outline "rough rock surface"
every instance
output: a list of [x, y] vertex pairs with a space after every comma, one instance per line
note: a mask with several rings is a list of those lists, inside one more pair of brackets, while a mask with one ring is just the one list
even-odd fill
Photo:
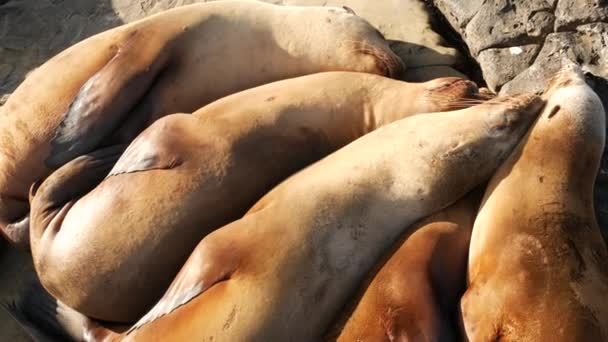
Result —
[[608, 49], [607, 45], [608, 35], [605, 22], [608, 22], [608, 0], [531, 0], [527, 1], [499, 0], [428, 0], [440, 10], [450, 24], [462, 37], [469, 48], [472, 55], [479, 63], [486, 81], [490, 89], [504, 93], [543, 89], [545, 80], [561, 66], [561, 58], [555, 58], [559, 55], [563, 55], [583, 65], [586, 70], [603, 77], [608, 77]]
[[[126, 22], [130, 22], [174, 7], [212, 0], [40, 0], [2, 0], [0, 4], [0, 105], [5, 102], [10, 92], [21, 83], [28, 72], [62, 50], [75, 43], [94, 34]], [[406, 80], [423, 81], [434, 77], [452, 75], [465, 76], [452, 67], [463, 65], [458, 51], [446, 45], [440, 35], [434, 32], [431, 27], [431, 19], [422, 0], [385, 0], [381, 1], [353, 0], [263, 0], [270, 3], [291, 5], [332, 6], [348, 6], [373, 24], [390, 39], [395, 41], [392, 46], [405, 61], [409, 69]]]

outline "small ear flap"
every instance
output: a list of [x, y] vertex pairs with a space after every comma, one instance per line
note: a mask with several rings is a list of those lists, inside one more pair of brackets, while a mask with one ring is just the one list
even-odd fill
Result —
[[159, 74], [165, 67], [169, 59], [169, 49], [167, 43], [159, 42], [151, 35], [155, 33], [133, 31], [121, 46], [115, 56], [99, 71], [84, 84], [66, 112], [51, 142], [52, 150], [50, 155], [45, 162], [49, 168], [57, 168], [80, 155], [87, 153], [98, 147], [101, 141], [114, 133], [126, 118], [129, 112], [145, 94]]

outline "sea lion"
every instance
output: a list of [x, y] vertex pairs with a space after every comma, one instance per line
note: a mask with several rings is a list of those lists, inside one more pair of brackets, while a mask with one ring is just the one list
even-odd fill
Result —
[[458, 335], [457, 319], [458, 303], [466, 287], [466, 267], [470, 235], [483, 191], [479, 189], [467, 195], [451, 206], [425, 219], [411, 227], [370, 273], [370, 277], [361, 286], [359, 292], [341, 314], [325, 340], [334, 341], [454, 341]]
[[[413, 84], [370, 74], [349, 72], [328, 72], [281, 81], [242, 92], [219, 100], [190, 115], [173, 115], [160, 119], [135, 139], [102, 183], [81, 199], [96, 183], [91, 183], [83, 188], [78, 177], [72, 182], [66, 173], [77, 175], [79, 163], [51, 175], [32, 199], [32, 253], [43, 284], [53, 294], [72, 307], [92, 317], [112, 321], [135, 322], [159, 299], [199, 241], [211, 231], [239, 218], [265, 193], [292, 173], [378, 127], [407, 116], [423, 112], [447, 110], [455, 106], [468, 106], [477, 89], [473, 82], [455, 78], [439, 79], [425, 83]], [[113, 162], [108, 162], [96, 175], [97, 183], [106, 176]], [[116, 239], [128, 231], [128, 237]]]
[[45, 178], [50, 172], [73, 158], [101, 147], [130, 142], [142, 129], [161, 116], [181, 112], [189, 113], [221, 97], [273, 81], [324, 71], [358, 71], [396, 77], [404, 67], [380, 33], [363, 19], [342, 8], [278, 6], [254, 1], [221, 1], [180, 7], [93, 36], [65, 50], [31, 73], [15, 91], [0, 110], [0, 230], [11, 242], [27, 246], [29, 219], [28, 189], [34, 181]]
[[605, 113], [599, 98], [587, 85], [579, 68], [571, 65], [564, 68], [550, 83], [544, 96], [547, 100], [546, 107], [528, 135], [499, 169], [490, 182], [472, 232], [468, 267], [469, 286], [461, 301], [462, 321], [465, 337], [471, 341], [606, 341], [608, 337], [608, 306], [605, 299], [608, 294], [608, 254], [594, 215], [593, 200], [593, 186], [605, 142]]
[[211, 233], [200, 242], [161, 300], [124, 335], [106, 337], [145, 341], [162, 336], [163, 341], [318, 341], [332, 320], [379, 258], [406, 228], [415, 221], [447, 206], [487, 179], [524, 134], [543, 104], [539, 97], [524, 95], [500, 100], [458, 111], [414, 116], [393, 123], [366, 135], [289, 178], [267, 194], [242, 218]]

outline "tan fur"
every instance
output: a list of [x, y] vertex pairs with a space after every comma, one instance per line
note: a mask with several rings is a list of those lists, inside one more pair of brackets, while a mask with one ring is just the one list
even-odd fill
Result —
[[[50, 203], [57, 209], [48, 213], [49, 200], [35, 195], [32, 205], [32, 251], [42, 282], [52, 294], [86, 314], [103, 319], [129, 322], [138, 318], [158, 300], [198, 242], [211, 231], [241, 217], [256, 200], [287, 176], [368, 132], [401, 118], [431, 110], [440, 111], [467, 104], [466, 96], [475, 96], [476, 86], [471, 82], [454, 78], [439, 79], [425, 83], [412, 84], [369, 74], [332, 71], [273, 83], [230, 96], [203, 108], [192, 115], [172, 115], [158, 121], [140, 135], [120, 158], [110, 176], [95, 189], [72, 205], [62, 222], [55, 216], [65, 203]], [[73, 189], [75, 185], [63, 185], [67, 189]]]
[[[453, 112], [413, 116], [388, 125], [366, 135], [291, 177], [267, 194], [253, 212], [205, 237], [194, 251], [161, 300], [124, 336], [126, 340], [147, 341], [162, 336], [163, 341], [317, 341], [361, 281], [381, 256], [407, 227], [415, 221], [449, 205], [488, 177], [517, 143], [535, 117], [543, 102], [535, 96], [520, 96]], [[442, 139], [432, 139], [438, 133]]]
[[[128, 142], [139, 132], [158, 117], [179, 112], [189, 113], [223, 96], [273, 81], [317, 72], [339, 70], [368, 72], [395, 77], [403, 66], [381, 35], [364, 20], [340, 8], [278, 6], [254, 1], [222, 1], [181, 7], [98, 34], [67, 49], [31, 73], [0, 110], [0, 231], [13, 242], [27, 246], [28, 211], [27, 192], [33, 182], [44, 178], [56, 167], [99, 146]], [[66, 149], [76, 150], [64, 155]]]
[[425, 219], [411, 227], [386, 255], [362, 286], [350, 305], [341, 313], [327, 339], [341, 341], [453, 341], [457, 335], [456, 320], [457, 304], [465, 288], [466, 265], [470, 236], [482, 192], [474, 191], [451, 206]]
[[546, 107], [529, 134], [498, 171], [490, 183], [474, 226], [469, 257], [469, 287], [461, 302], [462, 318], [465, 336], [471, 341], [604, 341], [608, 339], [608, 252], [600, 234], [593, 210], [593, 186], [604, 145], [605, 114], [599, 98], [585, 83], [584, 78], [578, 67], [570, 66], [561, 71], [551, 83], [544, 96], [549, 100]]

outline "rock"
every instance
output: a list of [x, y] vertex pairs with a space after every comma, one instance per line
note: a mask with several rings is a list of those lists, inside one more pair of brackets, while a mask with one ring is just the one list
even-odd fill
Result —
[[[551, 76], [559, 66], [561, 57], [568, 56], [589, 70], [604, 77], [608, 77], [607, 57], [608, 41], [606, 34], [606, 27], [608, 20], [608, 0], [535, 0], [525, 1], [503, 0], [427, 0], [432, 2], [460, 35], [470, 49], [472, 55], [479, 63], [488, 86], [497, 92], [503, 84], [502, 93], [509, 93], [542, 89], [547, 77]], [[519, 55], [513, 55], [511, 47], [519, 47], [524, 51]], [[541, 52], [534, 58], [540, 48]]]
[[527, 68], [534, 60], [540, 49], [540, 45], [535, 44], [505, 48], [493, 48], [482, 51], [479, 55], [477, 60], [479, 61], [483, 74], [485, 80], [488, 86], [493, 92], [497, 92], [501, 86], [511, 80]]
[[450, 24], [460, 33], [464, 32], [466, 26], [479, 10], [484, 2], [484, 0], [433, 0], [432, 3], [436, 7], [442, 12]]
[[544, 0], [535, 0], [512, 2], [508, 0], [499, 0], [495, 1], [486, 1], [468, 24], [464, 32], [464, 38], [475, 58], [481, 51], [490, 48], [517, 46], [542, 42], [543, 37], [553, 29], [554, 20], [551, 4]]
[[545, 43], [533, 65], [521, 73], [511, 81], [504, 85], [500, 92], [501, 95], [525, 92], [539, 92], [543, 90], [547, 80], [560, 69], [563, 58], [576, 62], [586, 70], [602, 77], [608, 77], [608, 24], [602, 23], [596, 23], [579, 26], [575, 32], [567, 32], [553, 33], [547, 36]]
[[608, 1], [604, 0], [560, 0], [557, 5], [555, 12], [556, 17], [554, 31], [558, 32], [563, 31], [573, 30], [578, 26], [586, 23], [597, 22], [608, 22]]

